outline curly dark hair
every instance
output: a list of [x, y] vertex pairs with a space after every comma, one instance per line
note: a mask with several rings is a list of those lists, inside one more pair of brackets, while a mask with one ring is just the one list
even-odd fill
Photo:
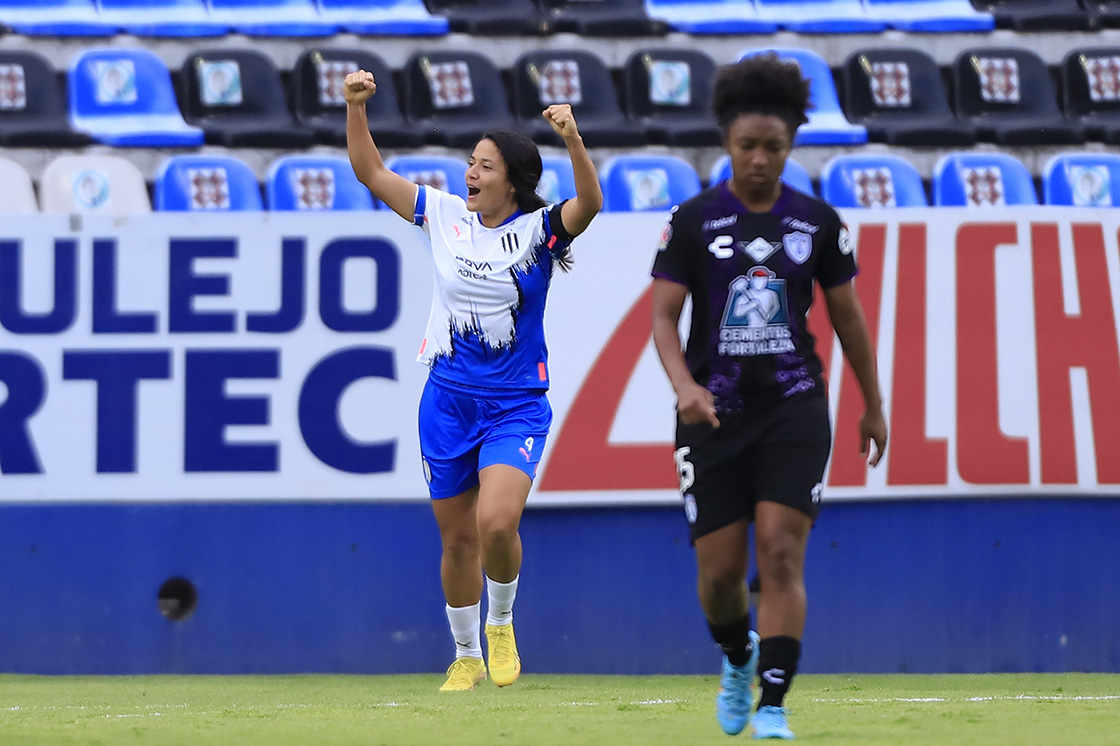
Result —
[[776, 116], [786, 123], [792, 138], [798, 127], [808, 121], [806, 112], [810, 107], [810, 83], [802, 75], [799, 65], [791, 60], [784, 60], [772, 51], [744, 58], [736, 63], [723, 66], [719, 69], [714, 85], [712, 105], [718, 124], [725, 137], [732, 123], [742, 114], [760, 114]]

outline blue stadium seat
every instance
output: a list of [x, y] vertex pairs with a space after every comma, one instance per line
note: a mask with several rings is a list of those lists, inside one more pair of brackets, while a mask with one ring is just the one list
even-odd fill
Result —
[[626, 107], [630, 117], [644, 128], [649, 142], [685, 147], [719, 146], [722, 142], [722, 134], [711, 112], [712, 88], [716, 71], [715, 61], [703, 52], [691, 49], [649, 48], [636, 50], [628, 59], [623, 68]]
[[558, 203], [576, 196], [576, 191], [573, 171], [570, 159], [566, 156], [542, 156], [542, 176], [538, 185], [537, 192], [549, 204]]
[[886, 24], [881, 20], [870, 15], [860, 0], [755, 0], [760, 18], [777, 23], [784, 30], [800, 33], [876, 33], [886, 30]]
[[0, 144], [11, 147], [74, 147], [88, 145], [94, 142], [90, 135], [72, 130], [64, 89], [57, 73], [46, 59], [33, 50], [0, 49]]
[[871, 48], [854, 51], [844, 64], [844, 110], [851, 121], [867, 126], [869, 139], [894, 145], [951, 147], [974, 144], [977, 138], [975, 128], [957, 120], [950, 109], [940, 69], [932, 57], [920, 50], [905, 48]]
[[588, 147], [633, 147], [645, 144], [644, 130], [624, 116], [611, 75], [604, 61], [590, 52], [570, 49], [531, 50], [520, 56], [512, 65], [513, 87], [513, 107], [519, 128], [538, 143], [562, 146], [562, 141], [540, 114], [549, 104], [570, 103], [581, 135]]
[[211, 16], [215, 21], [226, 24], [238, 32], [249, 36], [286, 37], [329, 36], [339, 32], [339, 25], [335, 22], [324, 19], [319, 13], [314, 0], [209, 0]]
[[1023, 48], [983, 47], [966, 49], [959, 53], [953, 65], [957, 115], [962, 121], [974, 125], [980, 139], [1005, 145], [1077, 144], [1085, 141], [1083, 128], [1066, 120], [1058, 107], [1056, 95], [1048, 66], [1035, 52]]
[[1062, 205], [1104, 207], [1120, 206], [1120, 155], [1113, 153], [1086, 153], [1063, 154], [1052, 157], [1046, 164], [1043, 171], [1043, 183], [1044, 203], [1051, 205]]
[[231, 156], [199, 155], [173, 155], [162, 164], [154, 182], [155, 210], [160, 211], [258, 211], [263, 209], [260, 187], [252, 170], [243, 161]]
[[229, 26], [213, 20], [210, 16], [205, 0], [98, 0], [101, 20], [119, 27], [124, 33], [147, 37], [205, 37], [222, 36], [229, 32]]
[[935, 166], [933, 176], [934, 204], [938, 206], [955, 206], [984, 207], [1006, 205], [1038, 205], [1038, 198], [1030, 172], [1021, 162], [1011, 156], [1000, 153], [963, 152], [946, 154], [940, 158]]
[[407, 61], [403, 71], [405, 117], [419, 131], [424, 133], [429, 144], [458, 148], [472, 147], [486, 130], [493, 128], [515, 129], [501, 76], [493, 61], [479, 52], [467, 50], [448, 50], [416, 53]]
[[459, 196], [465, 200], [467, 197], [466, 178], [467, 162], [451, 156], [427, 155], [404, 155], [386, 159], [386, 166], [396, 173], [415, 183], [428, 185]]
[[752, 0], [646, 0], [646, 8], [650, 17], [665, 21], [676, 31], [694, 35], [768, 34], [777, 32], [778, 24], [774, 21], [761, 19]]
[[168, 69], [154, 53], [141, 49], [92, 49], [79, 53], [69, 68], [70, 121], [74, 129], [88, 133], [99, 142], [111, 145], [148, 147], [169, 146], [183, 147], [201, 145], [204, 138], [203, 131], [187, 124], [180, 113]]
[[885, 22], [890, 28], [912, 33], [953, 33], [990, 31], [995, 28], [995, 17], [990, 13], [978, 11], [968, 0], [865, 0], [869, 15]]
[[666, 155], [646, 155], [632, 154], [616, 156], [605, 163], [599, 175], [604, 197], [604, 212], [646, 211], [666, 211], [699, 192], [701, 188], [700, 179], [691, 165], [680, 158]]
[[882, 154], [877, 155], [843, 154], [833, 158], [824, 165], [821, 175], [821, 191], [823, 199], [833, 206], [841, 208], [882, 207], [923, 207], [928, 205], [921, 177], [913, 165], [899, 156]]
[[280, 157], [273, 161], [266, 176], [267, 205], [269, 210], [282, 211], [374, 210], [374, 201], [368, 189], [358, 180], [348, 159], [343, 157], [291, 155]]
[[[792, 158], [788, 158], [781, 178], [786, 184], [800, 191], [813, 195], [815, 194], [810, 173], [801, 164]], [[725, 154], [714, 163], [709, 176], [709, 185], [713, 185], [730, 178], [732, 174], [730, 156]]]
[[101, 19], [93, 0], [0, 0], [0, 26], [8, 28], [17, 34], [29, 36], [65, 36], [108, 37], [117, 34], [117, 26]]
[[792, 48], [770, 48], [745, 51], [739, 56], [740, 60], [749, 56], [771, 52], [777, 53], [780, 58], [794, 61], [800, 66], [803, 76], [810, 81], [811, 109], [807, 112], [808, 122], [799, 128], [794, 141], [794, 145], [825, 145], [864, 144], [868, 140], [866, 127], [850, 123], [841, 110], [830, 67], [821, 56], [809, 50]]
[[228, 147], [274, 147], [305, 148], [314, 142], [314, 132], [296, 124], [288, 107], [280, 72], [269, 56], [257, 49], [225, 47], [193, 52], [184, 62], [180, 76], [183, 95], [182, 109], [188, 123], [203, 128], [208, 143], [224, 145]]
[[317, 0], [320, 14], [324, 20], [338, 24], [343, 31], [356, 34], [380, 36], [442, 36], [450, 32], [447, 18], [432, 15], [421, 0]]

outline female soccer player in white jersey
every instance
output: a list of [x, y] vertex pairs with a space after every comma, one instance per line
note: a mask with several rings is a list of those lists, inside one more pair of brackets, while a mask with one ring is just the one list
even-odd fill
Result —
[[[468, 200], [425, 186], [421, 188], [386, 168], [370, 134], [364, 104], [377, 89], [371, 72], [358, 71], [345, 78], [348, 152], [357, 178], [390, 209], [424, 229], [430, 240], [434, 263], [434, 290], [431, 313], [419, 358], [429, 366], [429, 377], [419, 406], [419, 429], [423, 466], [442, 540], [441, 578], [456, 655], [441, 691], [470, 690], [488, 674], [499, 687], [514, 683], [521, 669], [512, 624], [512, 611], [522, 557], [519, 523], [551, 423], [551, 411], [546, 395], [549, 382], [542, 316], [554, 267], [569, 268], [571, 240], [587, 228], [604, 201], [595, 168], [584, 146], [569, 105], [552, 105], [541, 113], [567, 145], [575, 176], [576, 197], [550, 207], [535, 193], [543, 168], [538, 148], [524, 135], [498, 129], [486, 133], [474, 148], [466, 175]], [[486, 629], [488, 660], [483, 664], [479, 630], [483, 572], [488, 594]]]

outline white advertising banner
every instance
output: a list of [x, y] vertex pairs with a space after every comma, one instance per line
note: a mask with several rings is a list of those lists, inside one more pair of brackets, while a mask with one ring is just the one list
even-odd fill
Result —
[[[426, 499], [416, 432], [416, 408], [427, 370], [415, 360], [430, 305], [430, 262], [423, 233], [393, 215], [379, 213], [156, 215], [129, 217], [9, 216], [0, 232], [0, 502], [81, 500]], [[861, 272], [856, 281], [877, 353], [892, 441], [882, 465], [868, 470], [858, 452], [857, 424], [863, 402], [818, 302], [809, 315], [829, 377], [835, 439], [824, 499], [1046, 494], [1120, 495], [1120, 217], [1111, 211], [1065, 208], [1008, 208], [979, 211], [942, 209], [849, 211], [845, 216], [856, 240]], [[576, 243], [575, 270], [554, 277], [547, 315], [554, 423], [531, 501], [538, 506], [678, 502], [672, 457], [673, 397], [649, 340], [649, 271], [664, 215], [604, 213]]]

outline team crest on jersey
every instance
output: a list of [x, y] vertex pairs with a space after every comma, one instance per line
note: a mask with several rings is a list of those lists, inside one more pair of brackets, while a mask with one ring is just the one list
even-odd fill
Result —
[[841, 226], [838, 238], [838, 244], [840, 252], [845, 255], [850, 255], [854, 250], [854, 244], [850, 232], [846, 226]]
[[808, 259], [811, 254], [812, 248], [812, 237], [799, 231], [783, 235], [783, 244], [787, 255], [791, 260], [797, 264], [802, 264]]
[[788, 325], [788, 306], [786, 296], [786, 280], [777, 278], [775, 273], [766, 266], [757, 265], [731, 282], [720, 330], [719, 354], [731, 356], [751, 356], [781, 354], [794, 351], [792, 335]]

